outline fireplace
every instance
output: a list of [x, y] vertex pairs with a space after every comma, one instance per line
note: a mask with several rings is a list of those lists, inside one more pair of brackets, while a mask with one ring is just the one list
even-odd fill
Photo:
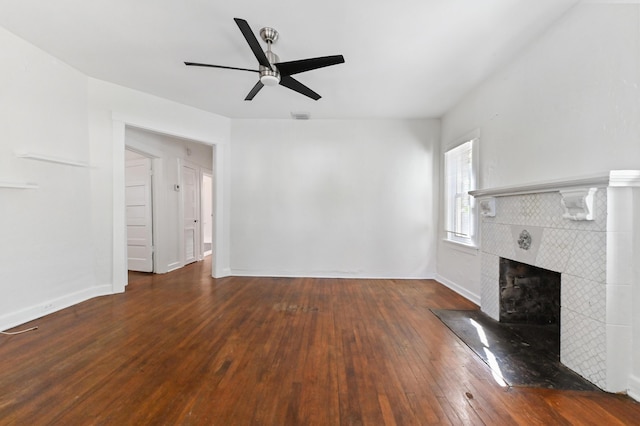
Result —
[[500, 307], [499, 322], [540, 325], [554, 325], [559, 335], [560, 317], [560, 273], [504, 258], [500, 258], [499, 266]]
[[632, 187], [640, 186], [640, 171], [613, 171], [606, 174], [589, 177], [511, 187], [472, 191], [481, 211], [480, 230], [480, 309], [494, 319], [504, 322], [527, 321], [556, 324], [560, 335], [560, 362], [602, 389], [614, 392], [626, 391], [632, 367], [632, 273], [634, 249], [630, 237], [633, 233]]

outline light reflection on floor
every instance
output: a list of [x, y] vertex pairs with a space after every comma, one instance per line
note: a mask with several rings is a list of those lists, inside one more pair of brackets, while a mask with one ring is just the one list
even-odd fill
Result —
[[487, 361], [492, 372], [494, 379], [498, 385], [502, 387], [506, 387], [507, 383], [503, 379], [501, 370], [496, 358], [489, 348], [488, 338], [487, 340], [486, 334], [482, 326], [473, 319], [470, 318], [469, 320], [472, 326], [475, 328], [479, 338], [484, 347], [483, 349], [487, 358]]

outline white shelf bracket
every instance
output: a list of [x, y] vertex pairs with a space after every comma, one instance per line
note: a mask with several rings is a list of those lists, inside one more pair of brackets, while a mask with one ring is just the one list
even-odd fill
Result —
[[561, 202], [565, 212], [564, 211], [563, 218], [564, 218], [576, 221], [589, 221], [594, 220], [594, 196], [598, 188], [574, 188], [576, 189], [562, 190], [560, 192], [562, 198]]

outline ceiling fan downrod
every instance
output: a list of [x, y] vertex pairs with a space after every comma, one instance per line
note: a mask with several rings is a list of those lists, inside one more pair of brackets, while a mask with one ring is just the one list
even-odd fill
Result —
[[260, 30], [260, 36], [267, 44], [267, 50], [265, 54], [268, 60], [271, 65], [271, 69], [262, 65], [259, 66], [260, 78], [261, 83], [267, 86], [275, 86], [279, 84], [281, 79], [280, 74], [276, 66], [274, 65], [280, 61], [278, 55], [272, 52], [271, 49], [272, 44], [276, 42], [280, 34], [274, 29], [270, 27], [265, 27]]

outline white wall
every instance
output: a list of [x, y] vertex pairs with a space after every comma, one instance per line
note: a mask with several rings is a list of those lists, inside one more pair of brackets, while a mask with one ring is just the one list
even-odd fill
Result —
[[575, 8], [511, 64], [473, 92], [443, 118], [443, 142], [475, 128], [482, 128], [481, 158], [483, 187], [493, 187], [538, 181], [543, 179], [577, 176], [613, 169], [636, 169], [640, 160], [640, 88], [640, 46], [638, 5], [608, 5], [586, 4]]
[[0, 182], [32, 182], [38, 184], [38, 189], [0, 189], [0, 330], [13, 326], [101, 293], [104, 289], [97, 289], [93, 273], [93, 245], [91, 239], [91, 192], [88, 168], [77, 167], [18, 158], [14, 155], [14, 150], [24, 150], [39, 154], [89, 163], [87, 115], [87, 77], [0, 28], [0, 50], [2, 54], [0, 65]]
[[232, 120], [231, 231], [231, 267], [234, 274], [247, 275], [370, 277], [433, 277], [435, 272], [435, 252], [437, 171], [432, 160], [437, 157], [439, 134], [439, 120], [358, 120], [313, 120], [305, 121], [283, 120]]
[[[613, 169], [640, 169], [640, 22], [638, 5], [622, 5], [585, 4], [574, 8], [510, 64], [468, 95], [442, 118], [442, 141], [443, 145], [472, 130], [480, 129], [481, 187], [488, 188], [560, 178], [585, 175]], [[438, 273], [443, 282], [454, 285], [468, 294], [479, 295], [479, 257], [472, 253], [460, 251], [441, 241], [438, 248]]]
[[130, 127], [126, 127], [125, 132], [125, 139], [127, 146], [139, 149], [141, 151], [158, 155], [161, 169], [156, 173], [154, 169], [155, 181], [160, 186], [154, 190], [154, 209], [156, 213], [154, 227], [156, 266], [155, 272], [163, 273], [185, 265], [183, 245], [184, 233], [180, 214], [182, 202], [181, 193], [174, 190], [174, 185], [180, 183], [181, 167], [185, 160], [211, 171], [213, 167], [213, 155], [212, 146], [192, 142], [187, 140]]
[[[124, 123], [215, 145], [216, 203], [216, 250], [216, 266], [222, 273], [229, 270], [228, 245], [229, 238], [228, 213], [228, 163], [229, 119], [112, 84], [92, 79], [0, 28], [0, 79], [2, 83], [0, 105], [0, 182], [35, 182], [39, 189], [0, 189], [0, 329], [5, 329], [98, 295], [122, 291], [126, 282], [124, 210]], [[78, 167], [17, 158], [13, 150], [26, 150], [34, 153], [88, 163], [91, 167]]]
[[[583, 4], [574, 8], [508, 66], [498, 72], [467, 96], [442, 118], [442, 146], [471, 130], [480, 129], [480, 188], [489, 188], [586, 175], [614, 169], [640, 169], [640, 6], [636, 4]], [[480, 290], [480, 258], [472, 251], [462, 251], [441, 241], [438, 247], [438, 275], [442, 282], [478, 301]], [[640, 328], [634, 329], [634, 339], [640, 341]], [[640, 378], [640, 359], [636, 363], [636, 375]]]

